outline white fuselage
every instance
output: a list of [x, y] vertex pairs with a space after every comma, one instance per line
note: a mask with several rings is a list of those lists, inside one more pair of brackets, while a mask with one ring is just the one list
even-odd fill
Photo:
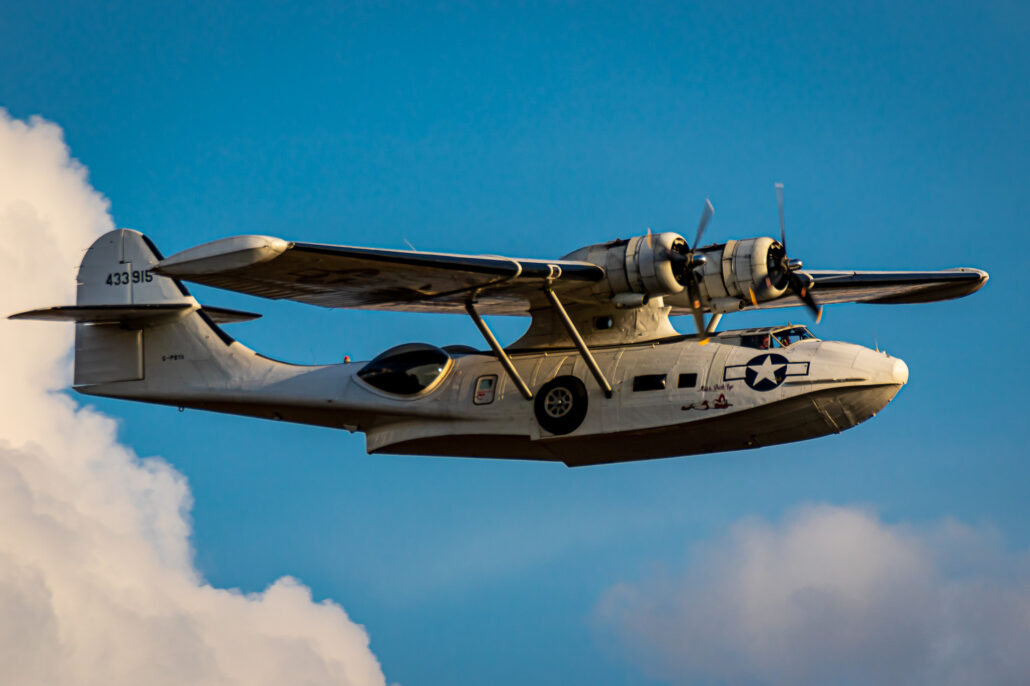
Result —
[[[202, 327], [164, 326], [144, 330], [142, 345], [147, 368], [143, 379], [76, 387], [86, 393], [328, 426], [366, 432], [368, 452], [381, 452], [558, 460], [573, 465], [749, 448], [839, 432], [867, 419], [888, 403], [907, 380], [907, 367], [899, 359], [853, 344], [811, 339], [769, 351], [720, 342], [720, 336], [701, 346], [693, 337], [593, 349], [596, 360], [614, 389], [610, 399], [604, 396], [575, 348], [509, 352], [516, 369], [534, 393], [555, 377], [576, 377], [586, 387], [587, 405], [581, 424], [562, 436], [542, 428], [536, 400], [524, 399], [492, 353], [453, 354], [437, 380], [424, 391], [406, 398], [374, 388], [357, 375], [364, 363], [301, 367], [270, 360], [235, 342], [218, 341]], [[491, 393], [480, 393], [484, 377], [495, 377]]]

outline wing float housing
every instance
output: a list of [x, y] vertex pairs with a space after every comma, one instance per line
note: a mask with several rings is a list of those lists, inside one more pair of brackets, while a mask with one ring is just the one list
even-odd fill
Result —
[[275, 259], [293, 247], [293, 243], [274, 237], [259, 235], [247, 235], [221, 239], [190, 248], [161, 261], [158, 266], [158, 271], [187, 279], [191, 276], [231, 271], [252, 267]]

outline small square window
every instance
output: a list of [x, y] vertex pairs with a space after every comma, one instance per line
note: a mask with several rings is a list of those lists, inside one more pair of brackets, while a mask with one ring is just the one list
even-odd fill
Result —
[[662, 390], [666, 388], [666, 374], [654, 374], [652, 375], [646, 375], [636, 376], [633, 381], [633, 392], [644, 391]]
[[492, 403], [494, 400], [498, 376], [494, 375], [480, 376], [476, 381], [473, 401], [475, 405], [484, 405]]
[[697, 380], [697, 373], [681, 373], [678, 378], [678, 388], [692, 388], [696, 386]]

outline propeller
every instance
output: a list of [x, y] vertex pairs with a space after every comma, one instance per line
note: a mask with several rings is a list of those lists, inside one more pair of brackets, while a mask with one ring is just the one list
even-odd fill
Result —
[[822, 308], [811, 292], [815, 280], [808, 274], [802, 271], [803, 265], [802, 260], [793, 260], [788, 258], [785, 230], [783, 183], [776, 182], [775, 186], [777, 197], [778, 212], [781, 236], [780, 249], [771, 250], [768, 258], [770, 262], [769, 269], [770, 275], [766, 277], [767, 286], [772, 287], [772, 275], [775, 269], [778, 273], [777, 287], [782, 287], [785, 279], [787, 286], [800, 298], [816, 319], [817, 324], [821, 319]]
[[714, 209], [710, 200], [706, 199], [704, 208], [700, 219], [692, 250], [685, 240], [678, 240], [672, 247], [670, 257], [673, 262], [674, 273], [678, 281], [686, 287], [690, 301], [693, 316], [699, 337], [699, 344], [704, 345], [709, 341], [709, 334], [706, 328], [700, 296], [700, 289], [695, 269], [704, 264], [706, 259], [703, 255], [695, 255], [695, 251], [699, 245], [704, 232], [714, 213]]

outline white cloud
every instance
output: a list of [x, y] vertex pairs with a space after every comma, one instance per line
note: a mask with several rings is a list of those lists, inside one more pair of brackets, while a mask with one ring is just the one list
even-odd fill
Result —
[[883, 523], [874, 513], [858, 508], [812, 506], [799, 509], [778, 525], [755, 519], [738, 522], [724, 538], [693, 549], [686, 570], [652, 574], [638, 582], [620, 584], [606, 591], [597, 609], [598, 626], [622, 653], [649, 675], [672, 683], [785, 684], [1030, 684], [1030, 567], [1027, 556], [1006, 552], [995, 532], [965, 526], [950, 520], [925, 528]]
[[[161, 459], [139, 460], [130, 449], [117, 443], [114, 421], [56, 392], [70, 383], [71, 326], [1, 319], [0, 330], [0, 684], [26, 684], [248, 684], [384, 684], [384, 678], [364, 631], [334, 602], [314, 603], [307, 588], [292, 578], [279, 579], [261, 594], [248, 595], [207, 585], [194, 568], [188, 539], [190, 495], [185, 479]], [[0, 314], [74, 301], [74, 276], [81, 254], [97, 235], [112, 228], [107, 201], [89, 186], [85, 169], [70, 157], [59, 127], [38, 118], [25, 123], [0, 112]]]

